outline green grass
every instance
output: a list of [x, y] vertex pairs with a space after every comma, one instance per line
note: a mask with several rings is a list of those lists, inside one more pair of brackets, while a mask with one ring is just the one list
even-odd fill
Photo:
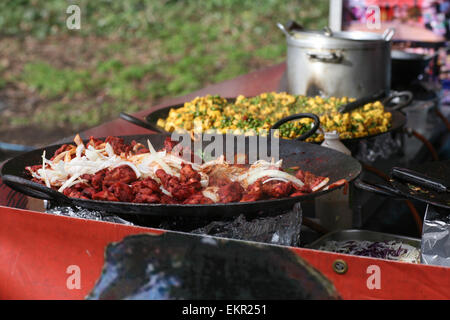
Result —
[[57, 69], [45, 62], [34, 62], [25, 64], [21, 79], [32, 89], [36, 90], [45, 98], [54, 98], [63, 95], [68, 95], [69, 97], [78, 92], [83, 92], [87, 94], [91, 93], [96, 86], [95, 79], [92, 79], [90, 73], [86, 70]]
[[[43, 39], [54, 36], [63, 37], [98, 37], [109, 40], [109, 45], [100, 49], [88, 47], [93, 53], [88, 63], [63, 67], [43, 57], [26, 61], [20, 74], [7, 80], [22, 83], [31, 90], [36, 92], [45, 103], [39, 110], [46, 123], [78, 127], [82, 124], [95, 125], [123, 110], [130, 111], [146, 108], [159, 98], [183, 95], [208, 85], [241, 75], [263, 66], [267, 66], [284, 61], [286, 49], [285, 39], [276, 26], [276, 22], [299, 21], [307, 28], [316, 29], [324, 27], [327, 23], [328, 13], [328, 0], [207, 0], [178, 1], [174, 0], [132, 0], [124, 1], [102, 0], [93, 1], [83, 0], [69, 2], [58, 0], [18, 0], [14, 1], [0, 1], [0, 34], [17, 38], [29, 37]], [[78, 4], [81, 8], [81, 30], [68, 30], [65, 23], [67, 16], [66, 9], [69, 4]], [[106, 104], [94, 102], [97, 95], [105, 95]], [[72, 113], [71, 109], [80, 110], [80, 115]], [[4, 79], [0, 84], [0, 91], [6, 84]], [[54, 44], [64, 47], [64, 41]], [[34, 115], [28, 122], [36, 122]], [[22, 119], [16, 123], [27, 122]]]

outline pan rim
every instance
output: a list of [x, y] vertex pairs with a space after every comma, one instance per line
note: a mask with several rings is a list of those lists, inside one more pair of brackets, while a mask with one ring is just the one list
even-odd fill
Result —
[[[396, 131], [403, 127], [406, 123], [406, 115], [402, 111], [398, 110], [389, 110], [389, 108], [384, 108], [392, 114], [392, 118], [391, 127], [387, 131], [361, 137], [340, 139], [343, 142], [355, 142], [359, 141], [373, 138]], [[156, 121], [152, 121], [155, 119], [152, 119], [155, 115], [161, 112], [167, 115], [171, 109], [183, 107], [185, 103], [180, 103], [172, 105], [164, 106], [152, 111], [145, 116], [145, 121], [151, 125], [159, 129], [160, 133], [167, 134], [171, 134], [171, 132], [168, 132], [161, 127], [157, 125]], [[223, 97], [228, 101], [236, 99], [238, 97]], [[306, 142], [308, 143], [319, 144], [323, 142], [323, 141], [319, 142]], [[281, 138], [287, 140], [295, 140], [293, 139]], [[393, 121], [395, 117], [396, 122]]]

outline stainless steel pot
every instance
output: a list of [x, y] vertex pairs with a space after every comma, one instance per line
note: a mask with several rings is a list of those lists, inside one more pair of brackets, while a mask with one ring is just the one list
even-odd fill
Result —
[[282, 24], [277, 25], [287, 36], [287, 76], [289, 93], [311, 96], [336, 97], [346, 97], [360, 98], [372, 95], [382, 91], [389, 93], [391, 78], [391, 39], [393, 35], [393, 30], [389, 30], [382, 35], [368, 32], [333, 32], [327, 28], [322, 31], [305, 31], [295, 23], [286, 28]]

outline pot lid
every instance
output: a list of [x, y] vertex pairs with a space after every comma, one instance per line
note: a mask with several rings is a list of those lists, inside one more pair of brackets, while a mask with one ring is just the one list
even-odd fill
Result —
[[326, 26], [323, 30], [304, 30], [298, 23], [291, 24], [287, 29], [279, 23], [278, 26], [285, 34], [289, 44], [297, 46], [319, 47], [328, 48], [365, 48], [369, 47], [389, 45], [392, 38], [395, 32], [394, 29], [388, 29], [382, 34], [373, 32], [355, 31], [343, 31], [335, 32]]

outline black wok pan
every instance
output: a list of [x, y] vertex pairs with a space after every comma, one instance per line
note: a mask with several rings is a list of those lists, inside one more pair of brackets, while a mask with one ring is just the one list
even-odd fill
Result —
[[[201, 217], [230, 217], [240, 214], [253, 214], [257, 213], [266, 214], [275, 213], [283, 209], [291, 208], [297, 202], [324, 194], [329, 191], [321, 191], [297, 197], [252, 202], [232, 203], [223, 203], [203, 205], [159, 204], [148, 204], [87, 200], [67, 197], [63, 194], [27, 179], [27, 174], [24, 169], [27, 166], [42, 163], [42, 154], [45, 149], [47, 155], [51, 155], [62, 145], [55, 145], [22, 154], [6, 162], [1, 171], [1, 177], [4, 183], [16, 190], [30, 196], [53, 201], [66, 205], [126, 215], [139, 215], [161, 217], [178, 217], [182, 216]], [[274, 139], [274, 141], [279, 141], [279, 156], [283, 161], [283, 168], [298, 166], [303, 170], [309, 171], [317, 175], [329, 177], [331, 183], [344, 179], [350, 182], [360, 175], [361, 167], [357, 160], [342, 153], [313, 144], [290, 140]], [[148, 138], [157, 150], [163, 147], [163, 143], [167, 135], [163, 134], [154, 134], [152, 135], [124, 136], [126, 142], [136, 141], [145, 144]], [[270, 139], [261, 138], [257, 144], [269, 142], [267, 150], [270, 150]], [[246, 153], [248, 154], [249, 138], [246, 136]], [[224, 141], [224, 153], [228, 149]], [[209, 143], [205, 141], [204, 146]]]
[[432, 55], [426, 55], [408, 52], [400, 50], [391, 50], [391, 86], [394, 88], [398, 87], [407, 86], [406, 87], [416, 80], [418, 79], [419, 75], [423, 74], [426, 68], [429, 64], [433, 57]]
[[[167, 117], [171, 109], [176, 109], [184, 106], [184, 102], [183, 104], [179, 104], [165, 107], [151, 112], [145, 117], [145, 121], [125, 113], [120, 113], [121, 118], [136, 125], [159, 133], [164, 133], [169, 134], [165, 130], [157, 125], [158, 119]], [[408, 97], [407, 101], [403, 101], [399, 104], [391, 108], [386, 108], [392, 115], [391, 127], [385, 132], [379, 133], [358, 138], [342, 139], [343, 142], [350, 144], [361, 140], [370, 138], [390, 132], [395, 132], [402, 128], [406, 123], [406, 117], [400, 110], [408, 105], [412, 101]], [[314, 134], [319, 127], [320, 120], [318, 119], [316, 115], [309, 113], [302, 113], [295, 115], [291, 115], [279, 121], [272, 127], [273, 129], [278, 128], [281, 124], [291, 120], [297, 120], [306, 117], [314, 119], [314, 125], [310, 131], [297, 138], [297, 140], [303, 140]], [[386, 98], [387, 102], [391, 101], [394, 97], [393, 95]], [[227, 100], [232, 101], [236, 99], [231, 98]], [[402, 91], [399, 96], [405, 93]]]

